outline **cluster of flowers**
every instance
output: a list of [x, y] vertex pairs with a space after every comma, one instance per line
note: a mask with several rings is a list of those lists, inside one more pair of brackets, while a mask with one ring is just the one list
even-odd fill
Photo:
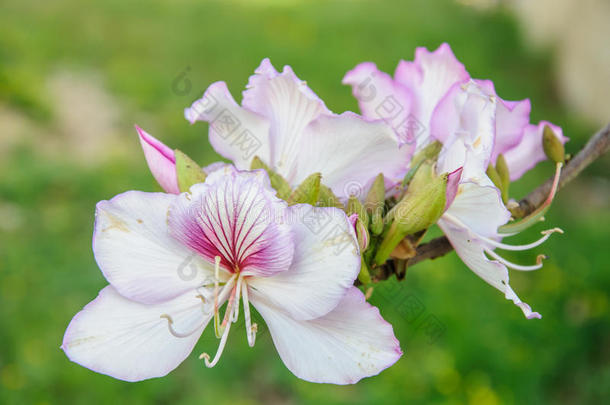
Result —
[[[514, 246], [500, 241], [534, 223], [544, 209], [523, 219], [510, 212], [515, 203], [508, 198], [508, 184], [564, 145], [561, 129], [549, 123], [529, 124], [530, 100], [506, 101], [497, 96], [491, 81], [472, 79], [446, 43], [433, 52], [418, 48], [413, 62], [400, 61], [393, 78], [369, 63], [358, 64], [342, 81], [352, 87], [362, 113], [333, 114], [313, 91], [287, 66], [279, 73], [266, 58], [250, 78], [241, 105], [236, 103], [224, 82], [214, 83], [184, 114], [189, 122], [208, 121], [210, 144], [232, 164], [216, 163], [202, 169], [181, 151], [173, 150], [137, 127], [148, 166], [165, 193], [130, 191], [97, 204], [93, 244], [94, 256], [109, 285], [71, 321], [61, 346], [71, 360], [92, 370], [131, 382], [166, 375], [187, 357], [210, 321], [220, 344], [214, 358], [205, 353], [200, 356], [210, 368], [219, 362], [232, 324], [238, 321], [241, 301], [248, 345], [255, 344], [257, 325], [251, 321], [250, 304], [262, 315], [283, 362], [297, 377], [314, 382], [348, 384], [376, 374], [395, 363], [403, 353], [391, 327], [354, 284], [357, 279], [366, 284], [385, 261], [404, 255], [405, 240], [415, 244], [428, 227], [437, 223], [467, 266], [517, 305], [529, 319], [541, 316], [518, 298], [509, 285], [508, 269], [535, 270], [542, 264], [527, 266], [510, 263], [494, 250], [525, 250], [540, 245], [555, 229], [543, 232], [542, 238], [528, 245]], [[559, 174], [562, 157], [556, 159]], [[192, 272], [182, 271], [187, 263]]]

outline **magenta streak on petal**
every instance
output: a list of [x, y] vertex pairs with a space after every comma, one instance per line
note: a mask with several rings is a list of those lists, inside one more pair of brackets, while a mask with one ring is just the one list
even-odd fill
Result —
[[267, 190], [267, 186], [253, 180], [250, 174], [225, 173], [223, 180], [210, 184], [197, 185], [191, 188], [191, 194], [185, 195], [170, 209], [169, 224], [171, 234], [211, 262], [217, 256], [221, 257], [221, 266], [229, 272], [242, 271], [263, 276], [267, 276], [287, 269], [291, 263], [294, 247], [290, 226], [281, 222], [276, 223], [273, 218], [269, 218], [268, 213], [279, 214], [287, 205], [276, 198], [273, 191]]
[[453, 202], [457, 194], [460, 180], [463, 169], [463, 166], [449, 173], [446, 186], [446, 204], [444, 210], [446, 211]]
[[140, 128], [138, 125], [134, 125], [139, 134], [146, 142], [149, 145], [170, 161], [175, 164], [175, 158], [174, 151], [165, 145], [155, 138], [151, 136]]

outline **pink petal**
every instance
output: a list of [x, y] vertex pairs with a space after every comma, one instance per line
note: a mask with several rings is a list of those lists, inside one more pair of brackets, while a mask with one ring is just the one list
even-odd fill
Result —
[[458, 61], [447, 43], [443, 43], [434, 52], [429, 52], [426, 48], [420, 47], [416, 49], [414, 62], [401, 61], [398, 65], [395, 72], [395, 81], [408, 89], [413, 95], [413, 101], [410, 113], [423, 125], [424, 129], [417, 137], [417, 145], [418, 149], [426, 145], [430, 137], [430, 123], [434, 109], [453, 85], [467, 81], [469, 76], [462, 63]]
[[[504, 153], [518, 144], [521, 140], [523, 136], [525, 128], [529, 123], [529, 117], [531, 106], [529, 99], [518, 101], [507, 101], [498, 97], [496, 113], [496, 133], [494, 146], [491, 161], [495, 163], [498, 155]], [[475, 80], [476, 83], [483, 88], [486, 94], [497, 97], [492, 80]]]
[[370, 62], [365, 62], [358, 65], [344, 76], [342, 83], [351, 86], [354, 97], [358, 100], [360, 110], [364, 117], [370, 120], [383, 120], [396, 131], [401, 144], [413, 144], [418, 133], [421, 129], [410, 115], [413, 96], [407, 88], [393, 80], [391, 76], [378, 70], [375, 64]]
[[353, 384], [365, 377], [376, 375], [396, 362], [403, 355], [398, 341], [394, 335], [391, 325], [380, 316], [378, 309], [367, 303], [362, 293], [355, 287], [351, 287], [336, 308], [325, 316], [307, 321], [296, 321], [280, 308], [268, 302], [253, 290], [253, 304], [261, 314], [270, 330], [275, 345], [282, 360], [288, 369], [299, 378], [315, 383]]
[[240, 172], [229, 166], [209, 175], [205, 183], [194, 185], [189, 192], [181, 194], [170, 208], [168, 218], [170, 232], [175, 238], [212, 263], [218, 255], [221, 259], [221, 265], [229, 272], [239, 270], [246, 274], [269, 276], [288, 269], [293, 257], [294, 247], [290, 226], [283, 221], [287, 204], [277, 198], [264, 171]]
[[178, 194], [179, 190], [175, 166], [175, 162], [174, 151], [155, 138], [150, 135], [136, 125], [136, 129], [138, 133], [141, 145], [148, 165], [154, 177], [164, 190], [169, 193]]
[[[201, 309], [202, 303], [194, 291], [180, 296], [172, 300], [157, 305], [144, 305], [124, 298], [110, 285], [101, 290], [98, 297], [86, 306], [73, 318], [65, 333], [62, 348], [70, 360], [94, 371], [127, 381], [135, 381], [164, 376], [178, 366], [191, 352], [211, 316], [211, 312], [203, 314]], [[179, 331], [195, 331], [192, 335], [185, 338], [174, 337], [169, 331], [167, 319], [161, 318], [162, 314], [171, 315], [174, 328]]]
[[538, 163], [546, 159], [542, 145], [543, 128], [547, 125], [552, 129], [562, 143], [566, 142], [570, 139], [564, 136], [561, 128], [546, 121], [542, 121], [537, 125], [527, 125], [524, 131], [524, 134], [519, 144], [505, 152], [504, 156], [507, 162], [509, 169], [511, 181], [519, 179], [523, 174], [531, 169]]
[[463, 169], [463, 167], [461, 167], [448, 174], [448, 177], [446, 187], [446, 199], [445, 210], [447, 210], [452, 204], [458, 192], [458, 188], [460, 181]]

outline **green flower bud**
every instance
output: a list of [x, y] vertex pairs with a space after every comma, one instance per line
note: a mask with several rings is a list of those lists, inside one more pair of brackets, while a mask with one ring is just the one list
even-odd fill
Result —
[[192, 185], [204, 182], [207, 176], [200, 166], [184, 153], [177, 149], [174, 151], [176, 172], [178, 182], [178, 186], [181, 192], [185, 192], [189, 190]]
[[392, 223], [375, 256], [375, 261], [379, 266], [389, 258], [391, 253], [404, 237], [426, 229], [437, 221], [444, 211], [446, 200], [446, 194], [447, 174], [436, 175], [434, 162], [424, 162], [413, 178], [405, 195], [387, 215], [392, 218]]
[[269, 177], [271, 185], [276, 191], [277, 197], [284, 200], [288, 199], [291, 193], [292, 189], [289, 183], [285, 179], [270, 168], [256, 155], [252, 160], [250, 170], [260, 169], [264, 169], [267, 173]]
[[546, 124], [543, 130], [543, 148], [546, 155], [549, 159], [556, 163], [564, 163], [565, 159], [565, 151], [564, 146], [555, 134], [553, 130]]
[[365, 228], [368, 228], [369, 218], [367, 213], [364, 207], [360, 202], [355, 196], [350, 196], [349, 200], [348, 200], [346, 212], [348, 216], [352, 214], [358, 214], [358, 221], [361, 221]]
[[314, 173], [306, 178], [290, 195], [287, 200], [288, 204], [291, 205], [302, 203], [313, 205], [317, 203], [320, 193], [321, 173]]

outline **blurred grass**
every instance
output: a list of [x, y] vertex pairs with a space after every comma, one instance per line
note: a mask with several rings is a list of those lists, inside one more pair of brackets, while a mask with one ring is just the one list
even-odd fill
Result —
[[[186, 151], [202, 163], [216, 160], [201, 125], [189, 126], [182, 117], [182, 109], [199, 96], [211, 82], [224, 79], [237, 99], [250, 74], [265, 56], [278, 66], [289, 64], [337, 112], [357, 109], [348, 88], [339, 85], [344, 73], [362, 60], [374, 60], [381, 69], [392, 72], [399, 58], [412, 59], [415, 46], [434, 48], [446, 40], [474, 77], [492, 78], [501, 97], [508, 99], [532, 98], [532, 120], [548, 119], [562, 126], [571, 140], [567, 150], [577, 151], [594, 129], [561, 106], [553, 82], [551, 53], [535, 52], [526, 47], [511, 16], [502, 10], [483, 13], [445, 1], [294, 1], [292, 7], [245, 1], [205, 2], [192, 0], [135, 2], [58, 0], [53, 2], [15, 1], [4, 2], [0, 16], [0, 105], [15, 110], [53, 136], [55, 105], [44, 89], [49, 76], [58, 69], [97, 72], [122, 108], [120, 119], [121, 136], [130, 157], [113, 159], [99, 166], [83, 167], [69, 157], [54, 158], [40, 152], [40, 145], [25, 141], [13, 147], [0, 164], [0, 218], [15, 225], [0, 228], [0, 404], [82, 404], [309, 403], [570, 404], [601, 403], [610, 396], [609, 249], [608, 158], [598, 162], [561, 194], [546, 220], [563, 228], [567, 235], [551, 238], [542, 249], [551, 256], [543, 270], [527, 274], [510, 274], [514, 290], [545, 317], [539, 321], [526, 321], [518, 309], [473, 274], [453, 255], [409, 269], [405, 283], [380, 286], [372, 300], [392, 323], [406, 353], [396, 365], [377, 376], [348, 387], [316, 385], [297, 380], [283, 366], [268, 335], [263, 335], [254, 349], [248, 349], [244, 336], [233, 335], [218, 367], [208, 371], [194, 354], [166, 378], [131, 385], [96, 374], [68, 361], [59, 347], [68, 320], [106, 284], [94, 261], [90, 246], [95, 203], [129, 189], [152, 190], [158, 189], [146, 168], [132, 126], [134, 121], [169, 144]], [[542, 164], [512, 188], [514, 198], [521, 196], [551, 173], [550, 164]], [[437, 319], [445, 331], [439, 339], [431, 343], [428, 319]], [[190, 91], [172, 91], [176, 78], [184, 71], [191, 84]], [[194, 353], [216, 347], [213, 338], [207, 332]], [[515, 260], [533, 259], [541, 250], [527, 256], [509, 256]], [[515, 239], [534, 239], [535, 230]]]

